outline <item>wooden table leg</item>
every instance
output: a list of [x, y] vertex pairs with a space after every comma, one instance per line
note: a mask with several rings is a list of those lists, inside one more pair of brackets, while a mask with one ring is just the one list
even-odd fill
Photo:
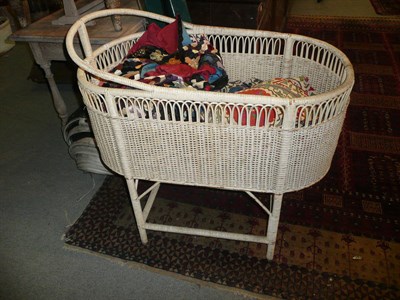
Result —
[[[111, 16], [111, 17], [114, 28], [117, 31], [121, 31], [122, 29], [121, 16], [117, 15], [116, 15]], [[105, 4], [106, 8], [111, 9], [116, 8], [120, 8], [121, 6], [120, 0], [105, 0]]]
[[33, 54], [35, 60], [41, 67], [44, 71], [52, 94], [54, 107], [60, 118], [62, 122], [62, 127], [66, 124], [68, 116], [67, 107], [61, 95], [54, 79], [54, 76], [52, 72], [50, 67], [51, 65], [51, 61], [45, 58], [40, 47], [38, 43], [31, 42], [29, 44]]

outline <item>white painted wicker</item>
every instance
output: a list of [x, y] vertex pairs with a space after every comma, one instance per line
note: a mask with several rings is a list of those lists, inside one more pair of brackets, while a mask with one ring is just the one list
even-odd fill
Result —
[[[327, 43], [304, 36], [272, 32], [185, 24], [189, 34], [195, 37], [206, 35], [215, 48], [219, 50], [230, 80], [245, 80], [254, 77], [267, 80], [277, 77], [289, 77], [308, 76], [318, 94], [310, 97], [290, 99], [261, 96], [167, 88], [149, 85], [112, 74], [108, 72], [122, 60], [142, 32], [117, 39], [93, 51], [85, 24], [95, 18], [113, 15], [134, 15], [171, 23], [174, 19], [142, 11], [123, 9], [117, 9], [97, 12], [84, 16], [72, 26], [67, 36], [66, 43], [70, 56], [79, 66], [78, 81], [90, 118], [103, 161], [112, 170], [126, 178], [137, 223], [143, 244], [147, 242], [146, 230], [157, 230], [264, 243], [268, 245], [267, 258], [272, 260], [274, 250], [283, 193], [299, 190], [311, 185], [323, 178], [329, 169], [345, 116], [354, 79], [354, 73], [350, 62], [342, 52]], [[244, 191], [268, 213], [268, 225], [266, 236], [258, 236], [155, 224], [146, 221], [160, 184], [168, 183]], [[246, 115], [238, 117], [250, 119], [250, 111], [256, 114], [257, 121], [253, 125], [238, 125], [233, 116], [235, 109]], [[131, 89], [104, 88], [93, 83], [95, 78], [110, 81], [131, 87]], [[140, 196], [137, 192], [138, 180], [150, 180], [156, 182], [151, 188]], [[81, 59], [74, 50], [73, 40], [78, 31], [86, 58]], [[270, 204], [262, 203], [252, 192], [272, 193]], [[151, 193], [143, 210], [139, 200]], [[144, 115], [149, 107], [154, 108], [155, 114]], [[205, 118], [192, 117], [203, 113]], [[126, 107], [134, 108], [127, 111]]]

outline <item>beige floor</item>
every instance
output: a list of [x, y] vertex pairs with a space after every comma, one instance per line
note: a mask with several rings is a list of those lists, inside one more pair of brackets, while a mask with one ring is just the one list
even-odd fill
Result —
[[319, 3], [317, 3], [317, 0], [289, 0], [289, 15], [301, 15], [340, 16], [363, 17], [384, 17], [381, 15], [376, 14], [374, 9], [369, 0], [323, 0]]

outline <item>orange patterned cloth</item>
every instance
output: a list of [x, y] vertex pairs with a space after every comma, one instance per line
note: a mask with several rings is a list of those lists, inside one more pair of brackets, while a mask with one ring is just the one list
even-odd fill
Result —
[[[311, 96], [315, 94], [314, 88], [310, 85], [308, 77], [303, 76], [296, 78], [276, 78], [266, 81], [261, 81], [253, 78], [249, 83], [244, 83], [238, 81], [228, 86], [228, 91], [234, 91], [234, 93], [243, 94], [259, 95], [277, 97], [291, 99]], [[262, 127], [269, 123], [270, 124], [280, 121], [282, 114], [282, 110], [268, 109], [257, 106], [247, 107], [239, 106], [232, 109], [228, 108], [226, 112], [228, 119], [233, 112], [233, 117], [236, 123], [243, 125], [258, 126]]]

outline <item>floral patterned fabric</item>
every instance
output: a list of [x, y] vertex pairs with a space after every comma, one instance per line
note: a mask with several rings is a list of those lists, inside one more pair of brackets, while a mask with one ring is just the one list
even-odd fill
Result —
[[[225, 89], [227, 92], [231, 92], [241, 94], [261, 95], [266, 96], [278, 97], [290, 99], [311, 96], [315, 94], [314, 88], [310, 85], [308, 77], [302, 76], [297, 78], [275, 78], [271, 80], [264, 81], [254, 78], [246, 82], [236, 81], [229, 84]], [[261, 109], [261, 107], [247, 107], [240, 106], [233, 108], [227, 108], [225, 118], [229, 118], [232, 114], [234, 120], [237, 124], [255, 126], [257, 125], [261, 127], [267, 124], [281, 123], [283, 114], [281, 109]], [[300, 122], [304, 122], [306, 111], [302, 110], [298, 115]]]

